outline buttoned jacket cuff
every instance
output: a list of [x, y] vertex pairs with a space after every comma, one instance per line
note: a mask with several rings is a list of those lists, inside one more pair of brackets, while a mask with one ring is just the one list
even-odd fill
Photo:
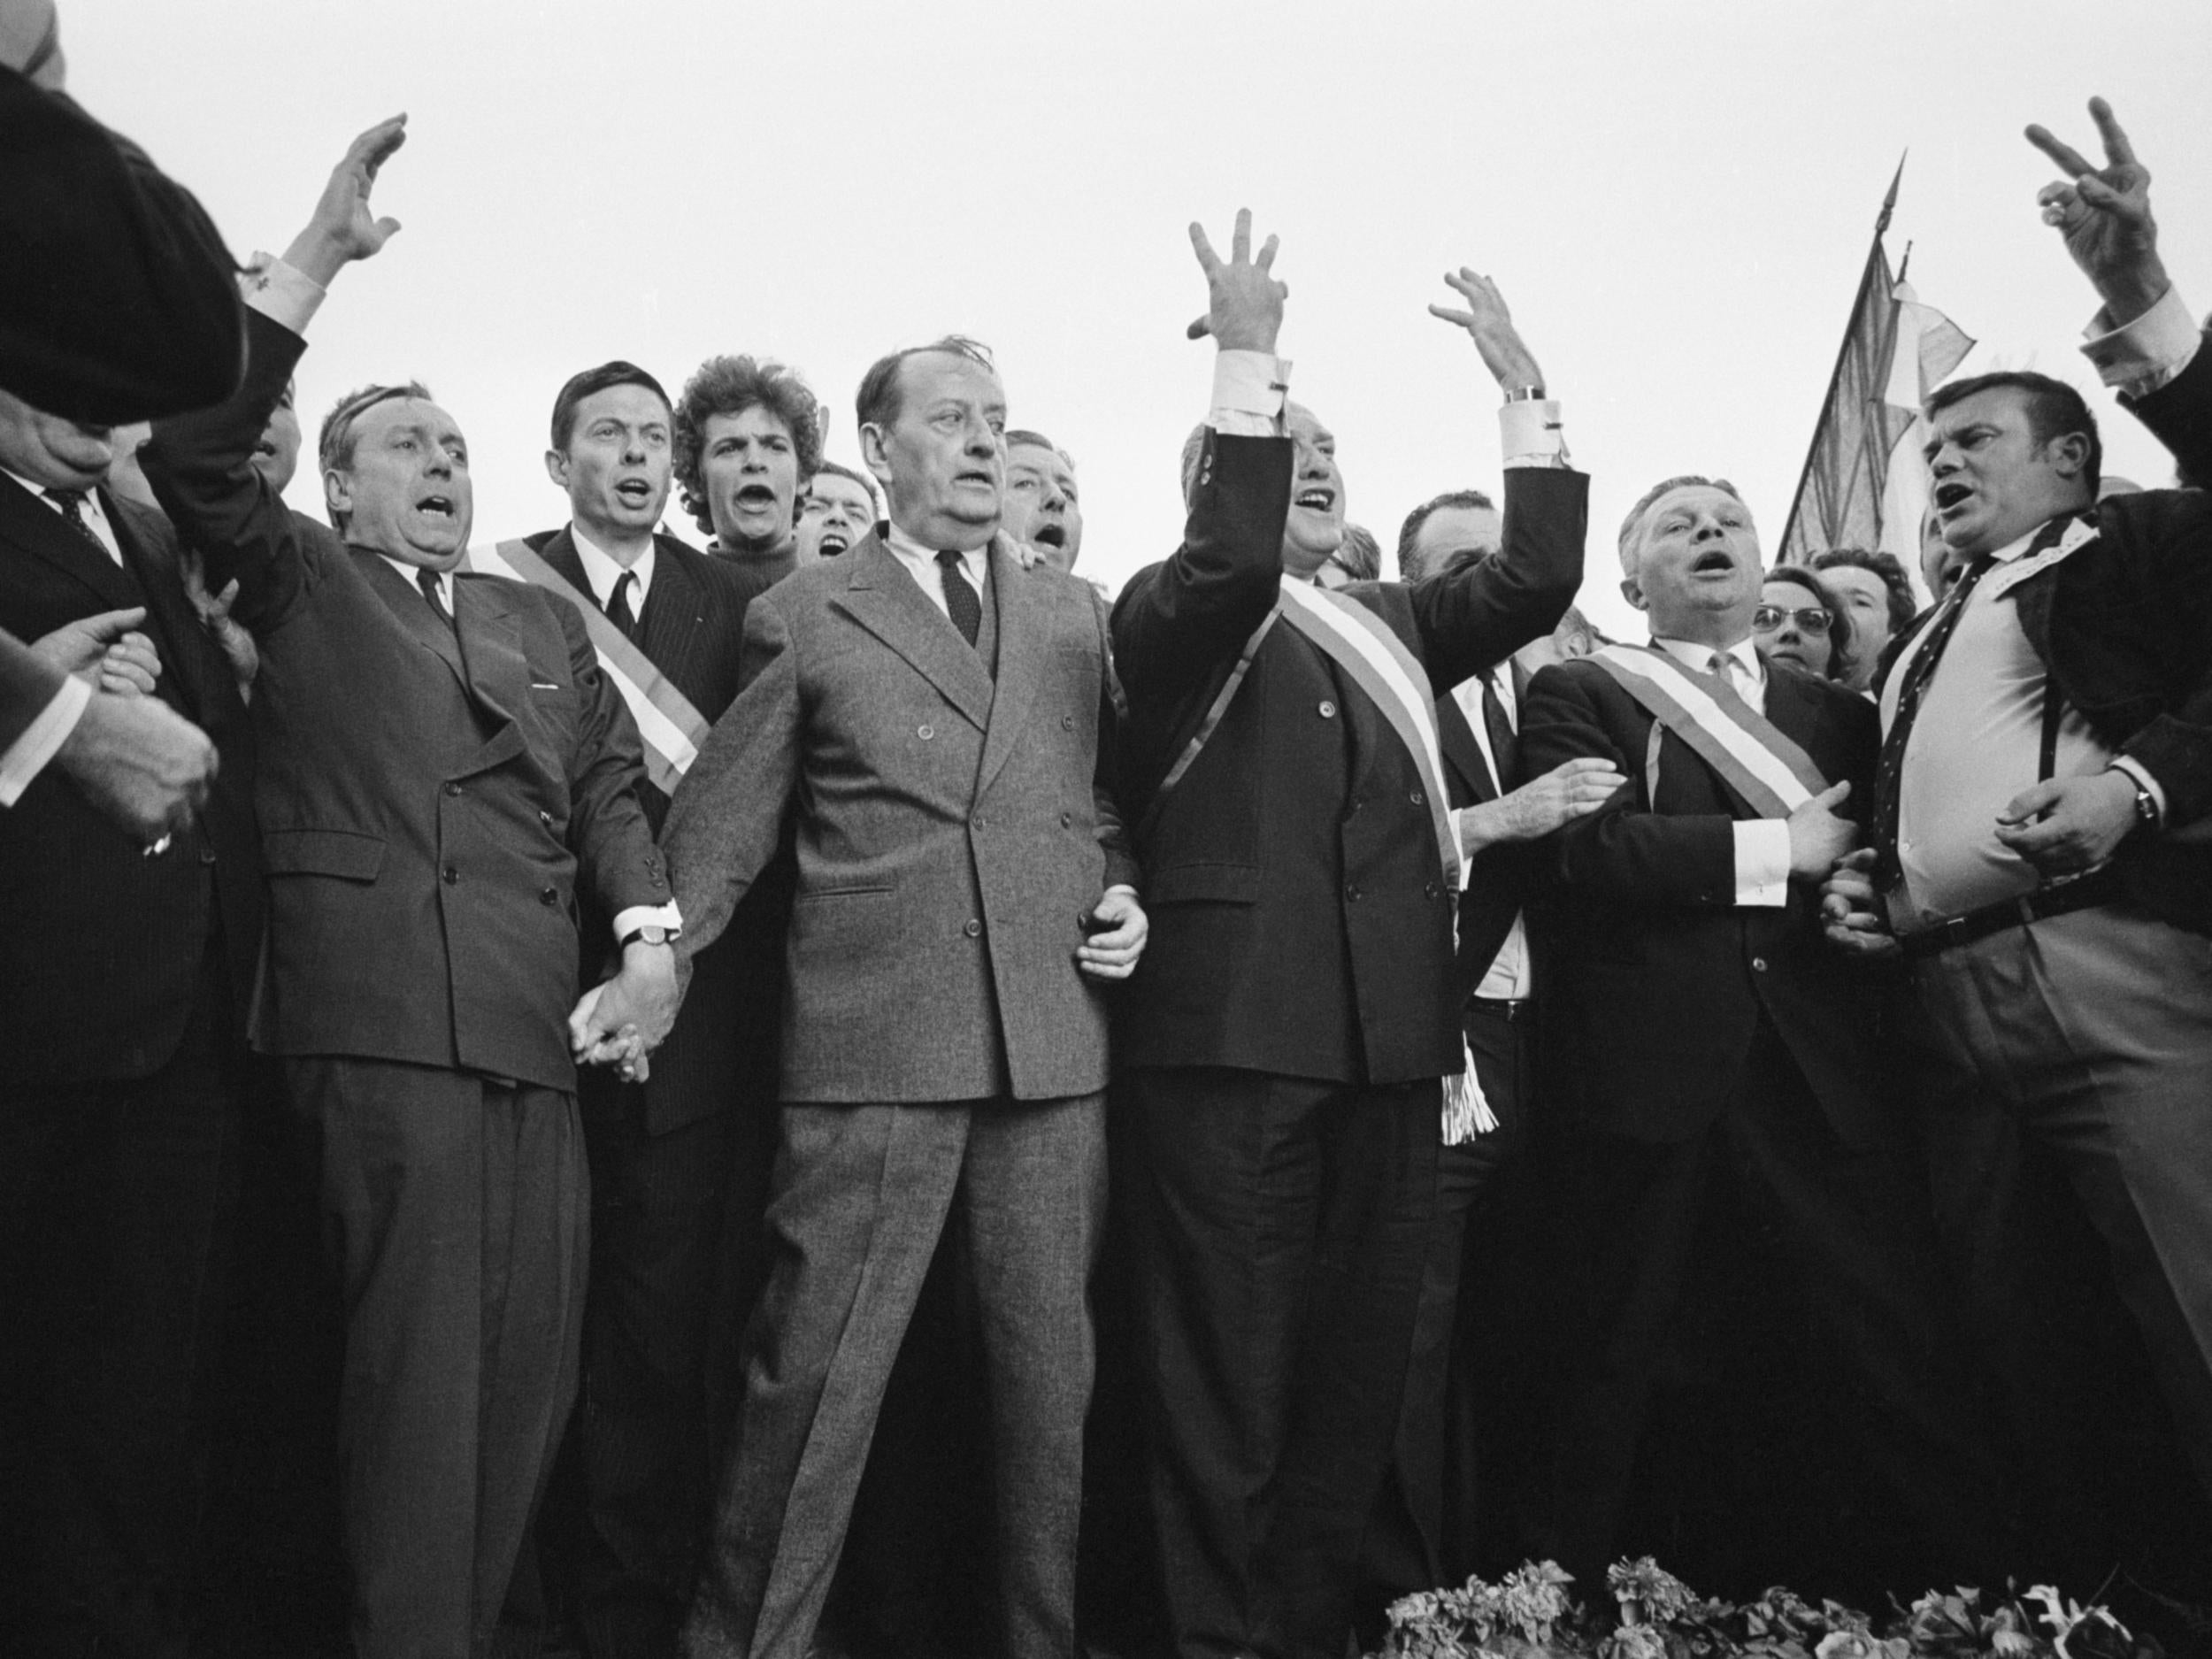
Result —
[[294, 334], [303, 335], [308, 325], [327, 295], [327, 289], [280, 257], [259, 250], [240, 279], [243, 303]]
[[2188, 366], [2201, 344], [2202, 335], [2176, 286], [2170, 286], [2152, 307], [2124, 326], [2114, 328], [2108, 310], [2101, 310], [2085, 330], [2082, 349], [2106, 384], [2131, 397], [2140, 397], [2162, 388]]
[[1266, 437], [1280, 436], [1291, 365], [1289, 361], [1262, 351], [1225, 349], [1217, 353], [1211, 407], [1207, 421], [1216, 431], [1231, 435]]
[[1735, 822], [1732, 826], [1734, 850], [1735, 902], [1738, 906], [1776, 908], [1786, 904], [1791, 859], [1787, 823], [1775, 818]]
[[29, 784], [48, 764], [73, 731], [93, 695], [89, 683], [73, 675], [65, 675], [51, 699], [0, 757], [0, 806], [12, 807]]

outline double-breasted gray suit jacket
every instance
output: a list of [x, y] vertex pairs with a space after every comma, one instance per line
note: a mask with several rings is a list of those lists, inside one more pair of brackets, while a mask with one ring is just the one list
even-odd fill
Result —
[[1044, 568], [1024, 570], [995, 540], [984, 602], [996, 610], [996, 676], [882, 543], [879, 528], [848, 555], [803, 570], [755, 598], [746, 617], [740, 690], [677, 793], [662, 841], [686, 923], [679, 962], [710, 943], [774, 849], [787, 804], [795, 808], [798, 877], [787, 953], [781, 1093], [787, 1102], [912, 1102], [994, 1097], [1040, 1100], [1093, 1093], [1107, 1082], [1106, 995], [1075, 966], [1085, 919], [1108, 885], [1136, 883], [1136, 868], [1112, 798], [1113, 714], [1108, 649], [1098, 610], [1085, 583]]

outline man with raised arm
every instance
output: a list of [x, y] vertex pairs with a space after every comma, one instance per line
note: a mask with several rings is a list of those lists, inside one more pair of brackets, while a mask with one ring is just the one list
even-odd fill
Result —
[[[1650, 620], [1648, 646], [1614, 646], [1540, 670], [1528, 687], [1521, 731], [1523, 763], [1533, 772], [1597, 758], [1627, 780], [1601, 810], [1567, 823], [1553, 839], [1560, 902], [1546, 1008], [1548, 1050], [1562, 1058], [1559, 1098], [1576, 1130], [1570, 1157], [1580, 1187], [1570, 1232], [1585, 1250], [1574, 1348], [1560, 1409], [1554, 1502], [1557, 1558], [1584, 1582], [1596, 1581], [1624, 1544], [1618, 1535], [1658, 1364], [1692, 1274], [1701, 1218], [1729, 1191], [1744, 1190], [1779, 1223], [1827, 1339], [1822, 1353], [1852, 1384], [1838, 1393], [1843, 1430], [1917, 1520], [1945, 1574], [1980, 1571], [1990, 1473], [1969, 1419], [1931, 1369], [1942, 1316], [1929, 1221], [1896, 1116], [1896, 1086], [1875, 1026], [1882, 987], [1823, 944], [1817, 886], [1861, 837], [1878, 749], [1872, 706], [1841, 686], [1763, 663], [1751, 640], [1764, 571], [1750, 512], [1728, 482], [1692, 476], [1663, 480], [1635, 503], [1619, 534], [1623, 594]], [[1858, 1564], [1839, 1537], [1833, 1570]]]
[[1274, 355], [1286, 289], [1271, 274], [1274, 239], [1252, 257], [1249, 213], [1240, 213], [1229, 260], [1191, 227], [1210, 303], [1199, 325], [1218, 345], [1212, 412], [1186, 448], [1187, 533], [1175, 556], [1135, 575], [1113, 610], [1113, 644], [1131, 705], [1125, 752], [1156, 928], [1115, 1029], [1117, 1083], [1133, 1136], [1132, 1214], [1148, 1359], [1155, 1509], [1173, 1640], [1183, 1659], [1340, 1659], [1349, 1631], [1359, 1544], [1390, 1450], [1433, 1213], [1439, 1145], [1477, 1133], [1486, 1115], [1469, 1085], [1452, 950], [1462, 864], [1433, 733], [1434, 696], [1551, 629], [1579, 583], [1586, 480], [1565, 467], [1556, 410], [1494, 288], [1468, 273], [1465, 324], [1507, 396], [1504, 555], [1417, 586], [1370, 582], [1326, 595], [1311, 580], [1341, 540], [1344, 505], [1331, 434], [1285, 394], [1288, 365]]
[[498, 1632], [521, 1547], [574, 1390], [587, 1225], [584, 1155], [565, 1017], [576, 999], [579, 897], [589, 897], [624, 952], [620, 984], [672, 980], [676, 911], [637, 792], [642, 776], [637, 733], [572, 607], [526, 585], [459, 570], [472, 514], [467, 447], [455, 422], [417, 386], [373, 387], [344, 399], [324, 425], [319, 452], [331, 528], [288, 511], [252, 465], [257, 439], [304, 346], [299, 331], [342, 268], [379, 251], [398, 227], [370, 208], [372, 181], [404, 136], [402, 116], [357, 138], [285, 257], [264, 268], [249, 299], [250, 369], [238, 395], [211, 411], [157, 424], [143, 469], [181, 533], [204, 551], [211, 589], [238, 581], [233, 615], [256, 635], [262, 658], [252, 707], [271, 924], [250, 1030], [258, 1048], [282, 1056], [291, 1101], [319, 1143], [322, 1201], [345, 1303], [339, 1479], [355, 1649], [364, 1659], [480, 1653]]

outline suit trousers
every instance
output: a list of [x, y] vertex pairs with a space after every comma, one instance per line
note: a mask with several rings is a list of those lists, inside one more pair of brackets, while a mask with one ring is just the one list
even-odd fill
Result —
[[1087, 1286], [1097, 1257], [1105, 1203], [1104, 1096], [1094, 1094], [1033, 1103], [1002, 1100], [908, 1105], [787, 1103], [768, 1210], [772, 1253], [769, 1283], [745, 1340], [746, 1395], [720, 1491], [713, 1536], [683, 1642], [690, 1659], [804, 1659], [831, 1585], [887, 1380], [937, 1241], [956, 1203], [964, 1218], [987, 1371], [1003, 1650], [1009, 1659], [1073, 1659], [1073, 1602], [1083, 1431], [1094, 1362]]
[[1392, 1460], [1362, 1554], [1363, 1589], [1388, 1599], [1461, 1580], [1472, 1567], [1447, 1559], [1446, 1539], [1471, 1536], [1472, 1525], [1458, 1512], [1473, 1503], [1475, 1450], [1469, 1396], [1473, 1380], [1458, 1357], [1463, 1280], [1471, 1281], [1482, 1266], [1466, 1260], [1469, 1225], [1525, 1141], [1532, 1079], [1531, 1006], [1470, 1001], [1462, 1018], [1478, 1080], [1499, 1125], [1494, 1130], [1438, 1152], [1436, 1210]]
[[325, 1234], [340, 1278], [345, 1327], [340, 1408], [340, 1497], [343, 1545], [352, 1579], [351, 1630], [357, 1659], [465, 1659], [495, 1651], [524, 1544], [575, 1394], [588, 1231], [585, 1151], [572, 1094], [388, 1061], [317, 1056], [286, 1061], [292, 1101], [318, 1142]]
[[[2081, 1217], [2101, 1236], [2109, 1279], [2143, 1334], [2154, 1374], [2201, 1486], [2212, 1494], [2212, 940], [2116, 905], [2049, 918], [1926, 958], [1914, 967], [1918, 1017], [1908, 1031], [1943, 1244], [1965, 1295], [1978, 1342], [1990, 1356], [2015, 1428], [2032, 1453], [2023, 1466], [2055, 1479], [2028, 1494], [2030, 1542], [2064, 1538], [2083, 1522], [2082, 1480], [2091, 1480], [2099, 1363], [2069, 1288], [2080, 1276]], [[2093, 1540], [2037, 1570], [2080, 1576], [2108, 1565]]]
[[10, 1494], [0, 1531], [0, 1649], [27, 1654], [180, 1652], [200, 1560], [213, 1362], [219, 1348], [222, 1269], [234, 1222], [240, 1110], [250, 1062], [233, 1033], [220, 951], [211, 947], [193, 1010], [174, 1054], [148, 1078], [126, 1080], [0, 1087], [0, 1487]]
[[1152, 1495], [1169, 1624], [1180, 1659], [1340, 1659], [1350, 1631], [1362, 1543], [1389, 1459], [1432, 1239], [1441, 1107], [1439, 1082], [1368, 1086], [1207, 1067], [1131, 1069], [1117, 1079], [1118, 1101], [1135, 1140], [1130, 1214], [1148, 1380]]
[[[1837, 1426], [1920, 1531], [1931, 1582], [1997, 1582], [1999, 1470], [1962, 1386], [1945, 1368], [1949, 1288], [1940, 1276], [1928, 1198], [1915, 1162], [1900, 1148], [1852, 1150], [1835, 1135], [1788, 1047], [1763, 1015], [1742, 1073], [1712, 1125], [1693, 1140], [1652, 1143], [1585, 1130], [1571, 1153], [1582, 1189], [1576, 1201], [1586, 1284], [1561, 1406], [1552, 1499], [1557, 1559], [1583, 1583], [1602, 1583], [1607, 1564], [1634, 1542], [1618, 1538], [1657, 1371], [1686, 1288], [1701, 1215], [1733, 1181], [1777, 1224], [1804, 1291], [1817, 1351], [1830, 1369]], [[1841, 1554], [1824, 1568], [1832, 1582], [1861, 1565]]]
[[592, 1178], [591, 1270], [586, 1303], [580, 1397], [572, 1432], [583, 1509], [575, 1563], [582, 1633], [590, 1659], [646, 1659], [672, 1652], [699, 1571], [714, 1485], [715, 1455], [733, 1400], [734, 1334], [758, 1294], [760, 1248], [733, 1232], [759, 1233], [776, 1129], [773, 1103], [753, 1098], [659, 1134], [646, 1129], [639, 1087], [600, 1073], [582, 1079], [583, 1120]]

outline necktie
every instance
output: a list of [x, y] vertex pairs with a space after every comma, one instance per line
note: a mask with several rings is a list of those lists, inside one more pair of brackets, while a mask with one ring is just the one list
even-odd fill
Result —
[[1481, 704], [1501, 795], [1511, 791], [1519, 782], [1517, 758], [1517, 735], [1506, 713], [1501, 695], [1497, 690], [1496, 672], [1509, 672], [1502, 667], [1484, 680]]
[[92, 528], [84, 515], [83, 505], [87, 494], [82, 490], [49, 489], [44, 492], [47, 498], [57, 505], [64, 518], [83, 541], [104, 559], [114, 563], [114, 557]]
[[980, 598], [962, 571], [962, 554], [954, 550], [943, 550], [936, 555], [941, 572], [942, 587], [949, 614], [972, 648], [976, 645], [979, 634], [981, 616]]
[[1996, 561], [1985, 554], [1970, 565], [1928, 627], [1927, 640], [1911, 659], [1900, 688], [1894, 718], [1883, 745], [1876, 781], [1873, 835], [1877, 850], [1876, 890], [1886, 893], [1895, 886], [1901, 873], [1898, 845], [1901, 804], [1901, 764], [1910, 732], [1925, 691], [1974, 587]]
[[418, 568], [416, 580], [433, 612], [449, 631], [455, 629], [455, 619], [446, 605], [441, 590], [440, 573], [428, 568]]
[[1739, 664], [1733, 654], [1726, 651], [1714, 651], [1708, 665], [1708, 672], [1725, 683], [1732, 691], [1737, 691], [1740, 694], [1737, 680]]
[[634, 571], [624, 570], [618, 576], [605, 608], [606, 615], [625, 637], [634, 641], [637, 620], [629, 599], [630, 589], [637, 583]]

